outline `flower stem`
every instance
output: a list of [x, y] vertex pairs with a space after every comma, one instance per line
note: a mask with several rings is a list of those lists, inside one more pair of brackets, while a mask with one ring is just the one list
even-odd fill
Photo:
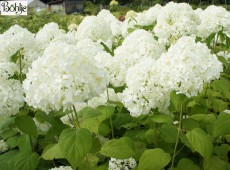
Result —
[[[112, 117], [110, 115], [110, 124], [112, 136], [113, 139], [114, 137], [114, 132], [113, 128]], [[109, 97], [108, 86], [107, 89], [107, 104], [109, 107]]]
[[19, 53], [19, 78], [21, 85], [22, 83], [22, 56], [20, 52]]
[[79, 120], [75, 106], [73, 104], [73, 111], [74, 111], [77, 122], [78, 129], [79, 127], [80, 129], [80, 124]]
[[180, 132], [182, 125], [182, 120], [183, 112], [182, 103], [181, 105], [181, 109], [179, 117], [179, 125], [177, 134], [176, 141], [174, 149], [173, 158], [172, 156], [172, 161], [171, 165], [170, 170], [172, 170], [174, 165], [176, 155], [178, 154], [177, 149], [178, 144], [179, 142], [179, 138]]

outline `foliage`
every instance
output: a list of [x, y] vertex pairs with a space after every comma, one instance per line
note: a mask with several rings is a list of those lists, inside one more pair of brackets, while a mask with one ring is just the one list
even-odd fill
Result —
[[[223, 71], [220, 78], [205, 84], [202, 91], [196, 96], [189, 97], [184, 94], [175, 91], [171, 91], [170, 96], [169, 106], [167, 111], [159, 111], [158, 108], [152, 109], [147, 114], [143, 114], [137, 117], [132, 117], [129, 110], [121, 103], [112, 99], [108, 89], [106, 92], [106, 102], [96, 107], [83, 107], [67, 109], [53, 110], [48, 113], [46, 113], [37, 108], [30, 106], [26, 103], [20, 108], [19, 112], [12, 116], [0, 115], [0, 138], [6, 142], [9, 147], [9, 151], [3, 151], [0, 155], [0, 169], [9, 170], [24, 170], [47, 169], [60, 166], [70, 166], [74, 169], [83, 170], [93, 170], [108, 169], [111, 158], [125, 160], [131, 158], [135, 159], [137, 163], [136, 169], [141, 170], [158, 170], [162, 169], [173, 170], [182, 170], [186, 167], [189, 170], [228, 170], [230, 167], [229, 159], [230, 147], [230, 116], [229, 112], [230, 108], [230, 63], [229, 59], [223, 57], [220, 52], [230, 52], [230, 37], [222, 29], [216, 33], [212, 33], [205, 40], [198, 37], [195, 41], [205, 43], [212, 53], [216, 55], [223, 65]], [[68, 29], [66, 23], [79, 22], [78, 18], [71, 16], [60, 19], [59, 13], [51, 16], [46, 12], [42, 13], [36, 14], [23, 23], [21, 17], [18, 22], [23, 25], [28, 25], [28, 29], [35, 33], [46, 21], [41, 18], [52, 17], [48, 21], [58, 19], [61, 27]], [[12, 18], [9, 19], [1, 18], [1, 22], [6, 21], [7, 24], [1, 27], [1, 31], [7, 29], [9, 26], [17, 21]], [[99, 45], [113, 55], [115, 53], [102, 41]], [[156, 23], [149, 26], [143, 26], [135, 25], [135, 27], [148, 30], [152, 30]], [[15, 64], [23, 57], [19, 52], [16, 57], [10, 57]], [[39, 124], [46, 123], [48, 128], [44, 131], [39, 128]], [[62, 119], [64, 115], [68, 117], [69, 124], [64, 124]], [[108, 85], [114, 88], [114, 91], [123, 91], [125, 87], [115, 87]], [[13, 76], [9, 78], [19, 80], [19, 76]], [[81, 53], [87, 56], [85, 51]], [[35, 22], [41, 19], [40, 23]], [[120, 41], [116, 46], [120, 46]], [[23, 73], [19, 72], [17, 74], [21, 75]], [[23, 77], [22, 81], [27, 77]]]
[[22, 27], [26, 28], [33, 33], [35, 33], [39, 31], [45, 24], [52, 22], [58, 23], [59, 27], [65, 30], [68, 30], [68, 26], [73, 23], [78, 24], [82, 21], [83, 17], [80, 15], [73, 15], [75, 14], [70, 15], [66, 15], [62, 13], [47, 11], [48, 10], [44, 10], [37, 13], [33, 12], [27, 16], [0, 16], [0, 33], [2, 33], [8, 29], [13, 25], [17, 24]]

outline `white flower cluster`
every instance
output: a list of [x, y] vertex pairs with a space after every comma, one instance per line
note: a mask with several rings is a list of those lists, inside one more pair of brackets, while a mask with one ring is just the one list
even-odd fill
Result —
[[[0, 52], [1, 56], [0, 57], [0, 61], [10, 62], [12, 61], [11, 57], [15, 54], [20, 51], [20, 55], [22, 56], [21, 61], [22, 72], [26, 73], [31, 64], [34, 59], [38, 57], [39, 53], [36, 49], [37, 48], [37, 44], [35, 40], [35, 35], [30, 32], [26, 29], [22, 28], [18, 25], [14, 25], [4, 33], [0, 36], [0, 44], [1, 44], [0, 48]], [[17, 62], [18, 68], [20, 64], [20, 63], [18, 58]]]
[[161, 80], [165, 88], [171, 88], [179, 93], [185, 93], [188, 97], [192, 96], [196, 96], [198, 92], [201, 92], [204, 83], [208, 83], [212, 80], [220, 78], [220, 72], [222, 72], [223, 68], [222, 64], [215, 55], [211, 54], [211, 52], [205, 44], [201, 43], [195, 43], [195, 38], [189, 37], [182, 37], [177, 41], [175, 45], [173, 45], [169, 48], [168, 52], [162, 55], [159, 60], [158, 64], [165, 67], [162, 71], [162, 75], [168, 75], [166, 76], [162, 76]]
[[[56, 41], [49, 44], [45, 50], [44, 55], [33, 62], [32, 67], [29, 71], [26, 79], [23, 83], [24, 90], [26, 95], [26, 102], [35, 108], [39, 108], [44, 111], [48, 112], [52, 110], [58, 110], [62, 108], [69, 109], [74, 103], [87, 101], [93, 97], [100, 95], [106, 88], [107, 84], [106, 73], [103, 69], [98, 66], [93, 56], [87, 55], [85, 54], [86, 50], [77, 48], [73, 45], [70, 45], [64, 42]], [[91, 54], [89, 49], [88, 48], [89, 54]]]
[[184, 93], [189, 97], [197, 95], [198, 92], [201, 92], [204, 83], [209, 83], [211, 80], [218, 79], [223, 68], [221, 63], [215, 55], [210, 54], [210, 51], [206, 45], [201, 43], [196, 43], [194, 38], [190, 37], [182, 37], [173, 45], [169, 48], [168, 52], [162, 54], [160, 58], [155, 61], [151, 59], [147, 59], [143, 60], [139, 63], [134, 66], [129, 68], [126, 77], [126, 81], [128, 88], [126, 88], [120, 96], [121, 99], [133, 116], [138, 116], [142, 114], [148, 114], [152, 108], [157, 108], [162, 111], [165, 111], [169, 105], [170, 92], [174, 90], [180, 93]]
[[49, 23], [45, 25], [44, 26], [41, 30], [39, 30], [35, 37], [37, 42], [38, 42], [38, 44], [39, 48], [44, 49], [45, 49], [48, 44], [54, 39], [63, 35], [64, 35], [64, 31], [60, 29], [59, 28], [58, 24], [51, 22], [53, 23]]
[[154, 29], [154, 33], [160, 38], [171, 44], [172, 43], [176, 40], [183, 36], [190, 36], [194, 35], [194, 37], [197, 33], [197, 27], [200, 23], [200, 19], [198, 15], [197, 16], [190, 5], [185, 3], [177, 3], [171, 2], [162, 8], [162, 9], [159, 15], [158, 15], [156, 27]]
[[0, 88], [0, 100], [1, 98], [0, 107], [0, 115], [14, 115], [19, 112], [19, 108], [23, 107], [24, 101], [22, 86], [19, 81], [19, 80], [10, 79], [10, 77], [12, 77], [16, 71], [17, 70], [17, 66], [13, 63], [7, 62], [1, 62], [0, 65], [0, 83], [1, 81]]
[[78, 27], [76, 35], [76, 38], [78, 41], [83, 40], [86, 38], [88, 38], [94, 41], [101, 41], [106, 42], [112, 38], [112, 32], [110, 27], [111, 26], [107, 24], [106, 20], [101, 17], [93, 16], [88, 16], [84, 18], [84, 19]]
[[127, 159], [119, 159], [111, 158], [109, 162], [109, 166], [108, 170], [130, 170], [136, 167], [137, 164], [136, 163], [135, 159], [131, 158]]
[[72, 167], [68, 166], [60, 166], [58, 167], [57, 167], [49, 169], [50, 170], [73, 170]]
[[100, 11], [97, 16], [100, 19], [105, 20], [105, 22], [109, 25], [112, 32], [113, 37], [114, 36], [118, 36], [121, 35], [121, 31], [122, 23], [117, 19], [113, 15], [110, 11], [106, 10], [104, 10], [104, 9]]
[[230, 12], [228, 12], [225, 8], [218, 6], [219, 7], [212, 5], [203, 10], [204, 11], [200, 10], [199, 14], [200, 20], [201, 18], [201, 23], [198, 27], [198, 36], [202, 38], [206, 38], [212, 33], [216, 33], [219, 31], [223, 30], [225, 33], [230, 34]]
[[115, 55], [113, 58], [107, 57], [109, 62], [105, 62], [104, 60], [101, 61], [105, 68], [106, 69], [107, 69], [110, 74], [111, 83], [115, 86], [123, 86], [125, 83], [125, 76], [128, 69], [130, 67], [134, 65], [144, 58], [151, 58], [155, 59], [159, 58], [162, 53], [166, 49], [162, 46], [154, 39], [152, 34], [144, 30], [139, 29], [141, 30], [136, 30], [129, 35], [123, 42], [122, 45], [115, 49], [114, 53]]
[[0, 153], [2, 153], [8, 150], [9, 146], [8, 145], [4, 140], [0, 140]]
[[[28, 105], [38, 108], [48, 113], [52, 110], [69, 109], [74, 105], [80, 108], [87, 106], [96, 107], [107, 102], [107, 85], [110, 84], [115, 87], [125, 87], [124, 91], [117, 95], [112, 88], [108, 90], [110, 100], [121, 101], [134, 117], [143, 114], [147, 114], [153, 109], [157, 108], [161, 111], [167, 112], [170, 99], [170, 92], [174, 90], [178, 93], [184, 93], [189, 97], [197, 95], [203, 89], [203, 84], [219, 78], [222, 67], [216, 56], [212, 54], [205, 44], [195, 42], [195, 36], [199, 36], [204, 39], [210, 34], [222, 30], [230, 36], [230, 13], [221, 7], [211, 6], [204, 10], [193, 10], [189, 4], [171, 2], [164, 6], [156, 5], [148, 10], [140, 13], [132, 11], [127, 13], [125, 21], [121, 22], [117, 19], [107, 10], [103, 10], [96, 16], [87, 16], [78, 27], [72, 24], [69, 32], [59, 29], [58, 25], [54, 23], [46, 24], [36, 35], [16, 25], [0, 35], [0, 99], [0, 115], [15, 115], [26, 101]], [[15, 72], [19, 73], [21, 69], [26, 76], [22, 86], [19, 80], [14, 79]], [[15, 65], [12, 61], [12, 56], [19, 51], [21, 56], [21, 63], [18, 59]], [[230, 58], [228, 51], [221, 51], [217, 54], [226, 58]], [[111, 50], [108, 54], [101, 43], [102, 41]], [[61, 119], [68, 124], [71, 121], [67, 115]]]
[[154, 23], [156, 23], [158, 15], [159, 15], [162, 8], [162, 6], [157, 4], [153, 7], [149, 8], [148, 10], [143, 12], [137, 13], [133, 11], [128, 11], [126, 15], [126, 19], [123, 24], [122, 27], [122, 35], [126, 37], [129, 34], [128, 29], [132, 28], [133, 29], [137, 26], [153, 26]]

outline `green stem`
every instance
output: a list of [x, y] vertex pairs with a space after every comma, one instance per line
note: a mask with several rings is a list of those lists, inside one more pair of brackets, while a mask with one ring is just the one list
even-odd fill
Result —
[[22, 57], [20, 51], [19, 53], [19, 78], [21, 85], [22, 83]]
[[86, 159], [87, 165], [88, 170], [90, 170], [91, 169], [89, 165], [89, 162], [88, 155], [86, 155]]
[[[114, 132], [113, 128], [112, 117], [110, 115], [110, 124], [111, 128], [112, 138], [114, 138]], [[108, 86], [107, 89], [107, 104], [109, 107], [109, 97]]]
[[170, 169], [172, 170], [174, 166], [175, 158], [178, 152], [177, 151], [177, 147], [179, 142], [179, 138], [180, 132], [182, 126], [182, 122], [183, 110], [182, 105], [181, 103], [181, 108], [179, 120], [179, 125], [177, 134], [176, 141], [174, 149], [173, 158], [172, 156], [172, 161]]
[[112, 138], [114, 138], [114, 132], [113, 128], [112, 119], [110, 115], [110, 123], [112, 135]]
[[217, 45], [219, 37], [219, 34], [217, 34], [217, 36], [216, 41], [214, 37], [214, 40], [213, 49], [216, 54], [216, 50], [215, 49]]
[[73, 104], [73, 111], [74, 111], [77, 122], [78, 129], [79, 127], [80, 129], [80, 124], [79, 120], [75, 106]]

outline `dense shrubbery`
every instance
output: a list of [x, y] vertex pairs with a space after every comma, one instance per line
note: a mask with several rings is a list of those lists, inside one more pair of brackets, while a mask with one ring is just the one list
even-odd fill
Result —
[[72, 24], [68, 26], [68, 32], [63, 31], [56, 23], [49, 23], [37, 32], [33, 33], [17, 25], [11, 27], [0, 35], [0, 131], [0, 169], [9, 170], [57, 169], [62, 170], [101, 170], [105, 169], [114, 170], [122, 169], [157, 170], [166, 169], [187, 170], [228, 170], [230, 166], [229, 162], [230, 142], [230, 33], [230, 13], [221, 7], [211, 6], [204, 10], [200, 9], [194, 10], [187, 4], [170, 3], [164, 6], [157, 5], [144, 12], [137, 13], [133, 11], [129, 11], [124, 22], [120, 22], [109, 11], [103, 10], [96, 16], [86, 16], [79, 26]]
[[78, 24], [82, 21], [83, 17], [80, 15], [63, 15], [65, 14], [59, 12], [55, 13], [56, 12], [50, 12], [45, 10], [38, 13], [31, 13], [27, 16], [0, 16], [0, 33], [2, 33], [8, 29], [12, 26], [16, 24], [22, 27], [26, 28], [33, 33], [35, 33], [39, 31], [45, 24], [52, 22], [58, 23], [61, 29], [68, 30], [68, 25], [70, 25], [72, 23]]

